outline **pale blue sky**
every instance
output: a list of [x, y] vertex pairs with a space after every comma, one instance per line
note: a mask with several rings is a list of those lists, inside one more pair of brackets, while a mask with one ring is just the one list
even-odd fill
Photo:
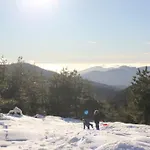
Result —
[[40, 63], [77, 64], [112, 64], [116, 63], [120, 64], [125, 63], [125, 64], [136, 63], [150, 64], [150, 18], [149, 20], [150, 12], [150, 0], [49, 0], [49, 3], [37, 5], [32, 3], [32, 7], [29, 7], [29, 1], [36, 1], [34, 0], [0, 0], [0, 54], [2, 54], [11, 61], [15, 61], [19, 55], [23, 56], [26, 61], [34, 60], [35, 62]]

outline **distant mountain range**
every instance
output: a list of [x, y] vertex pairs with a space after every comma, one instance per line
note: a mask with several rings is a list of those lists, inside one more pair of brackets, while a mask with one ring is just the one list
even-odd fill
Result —
[[[110, 86], [105, 84], [99, 83], [93, 81], [89, 81], [91, 85], [91, 89], [95, 95], [95, 96], [99, 101], [103, 101], [106, 100], [111, 101], [111, 99], [119, 92], [117, 91], [121, 89], [119, 89], [114, 86]], [[23, 63], [22, 66], [25, 72], [29, 72], [33, 75], [41, 75], [41, 74], [47, 79], [51, 78], [55, 73], [56, 75], [56, 72], [46, 70], [41, 68], [34, 65], [29, 64], [27, 63]], [[8, 73], [11, 73], [14, 69], [14, 68], [18, 66], [18, 64], [16, 63], [8, 65], [7, 64], [7, 69]]]
[[[114, 86], [126, 87], [130, 85], [133, 76], [136, 75], [137, 69], [139, 68], [126, 66], [120, 66], [122, 67], [114, 68], [109, 68], [97, 67], [93, 67], [80, 72], [80, 73], [82, 77], [91, 81], [92, 81], [105, 84], [109, 85]], [[141, 67], [138, 69], [142, 69], [141, 70], [145, 68], [146, 67]], [[150, 67], [148, 67], [148, 70], [150, 70]]]
[[[116, 68], [110, 67], [112, 68], [104, 68], [100, 66], [96, 66], [88, 69], [84, 70], [80, 72], [79, 72], [83, 78], [89, 80], [90, 82], [91, 80], [94, 85], [99, 84], [99, 86], [103, 87], [104, 88], [108, 88], [108, 86], [113, 87], [121, 88], [122, 89], [130, 85], [133, 76], [136, 75], [137, 70], [138, 68], [135, 67], [123, 66]], [[38, 74], [42, 74], [41, 73], [47, 78], [49, 78], [53, 76], [56, 72], [51, 71], [43, 69], [37, 66], [26, 63], [23, 63], [23, 68], [27, 71], [33, 72]], [[10, 71], [14, 69], [14, 68], [19, 64], [16, 63], [8, 65], [8, 71]], [[141, 67], [138, 69], [144, 69], [144, 67]], [[150, 70], [150, 67], [148, 67], [148, 70]]]
[[87, 73], [94, 71], [107, 71], [111, 69], [113, 69], [113, 67], [107, 68], [106, 68], [99, 66], [93, 66], [95, 67], [91, 67], [87, 69], [80, 71], [80, 74], [84, 74]]
[[[125, 98], [126, 90], [125, 88], [130, 85], [132, 78], [136, 73], [137, 69], [136, 67], [120, 66], [122, 67], [116, 68], [106, 68], [106, 69], [102, 67], [93, 67], [80, 72], [81, 76], [85, 79], [88, 79], [91, 85], [91, 88], [97, 100], [102, 101], [112, 101], [110, 102], [121, 101], [118, 103], [125, 103]], [[22, 65], [24, 69], [25, 72], [30, 72], [33, 76], [34, 74], [38, 75], [42, 75], [41, 74], [47, 79], [51, 78], [56, 72], [46, 70], [36, 66], [27, 63], [23, 63]], [[8, 74], [9, 72], [11, 73], [14, 69], [14, 68], [18, 66], [17, 62], [16, 64], [12, 64], [7, 66]], [[144, 69], [144, 67], [139, 68], [142, 69]], [[148, 67], [148, 70], [150, 70], [150, 67]]]

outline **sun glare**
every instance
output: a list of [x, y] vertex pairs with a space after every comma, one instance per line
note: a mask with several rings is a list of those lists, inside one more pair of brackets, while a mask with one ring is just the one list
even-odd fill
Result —
[[27, 12], [38, 12], [50, 10], [54, 7], [56, 8], [58, 4], [58, 0], [16, 0], [17, 5], [19, 9], [19, 10]]
[[22, 0], [22, 4], [26, 7], [37, 8], [46, 7], [50, 2], [51, 4], [52, 0]]

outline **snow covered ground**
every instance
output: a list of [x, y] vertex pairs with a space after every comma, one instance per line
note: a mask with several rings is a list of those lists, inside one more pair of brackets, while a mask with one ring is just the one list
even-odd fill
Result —
[[126, 124], [117, 122], [113, 123], [108, 123], [108, 126], [100, 126], [100, 132], [94, 129], [88, 130], [83, 130], [83, 125], [81, 121], [70, 119], [65, 119], [58, 117], [48, 116], [44, 119], [35, 118], [26, 116], [19, 118], [6, 116], [3, 120], [0, 120], [0, 150], [150, 150], [150, 126], [142, 125]]

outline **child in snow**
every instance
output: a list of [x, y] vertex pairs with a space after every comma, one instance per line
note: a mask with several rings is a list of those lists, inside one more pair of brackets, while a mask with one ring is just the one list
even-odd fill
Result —
[[93, 127], [93, 123], [92, 125], [88, 119], [83, 119], [84, 130], [86, 126], [89, 130], [91, 125], [92, 129]]

